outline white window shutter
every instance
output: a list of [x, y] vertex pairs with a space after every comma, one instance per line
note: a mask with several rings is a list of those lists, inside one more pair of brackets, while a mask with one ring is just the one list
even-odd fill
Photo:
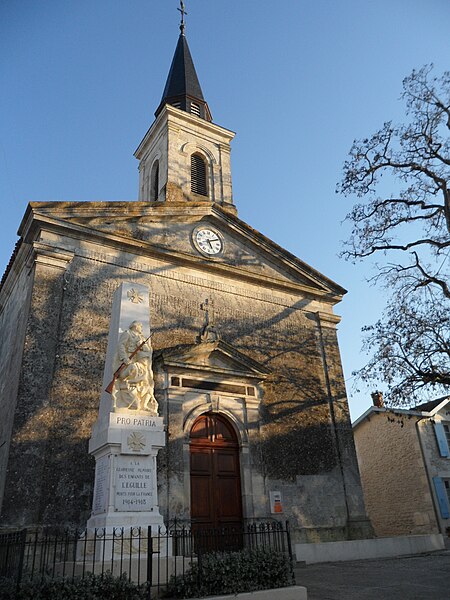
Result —
[[442, 423], [436, 422], [434, 425], [435, 433], [440, 453], [441, 456], [446, 457], [450, 456], [449, 448], [445, 432]]

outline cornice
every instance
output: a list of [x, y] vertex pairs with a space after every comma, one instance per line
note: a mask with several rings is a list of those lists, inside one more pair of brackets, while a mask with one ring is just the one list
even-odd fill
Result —
[[34, 263], [52, 267], [64, 270], [66, 270], [76, 254], [41, 242], [33, 242], [33, 253], [28, 261], [34, 261]]
[[24, 268], [31, 273], [33, 266], [37, 264], [65, 271], [74, 257], [74, 253], [51, 245], [31, 240], [31, 244], [22, 240], [13, 258], [13, 260], [6, 274], [0, 287], [0, 313], [2, 312], [13, 290], [17, 280]]
[[[226, 221], [230, 228], [244, 235], [252, 240], [258, 247], [263, 248], [270, 254], [275, 255], [283, 263], [290, 266], [293, 271], [297, 273], [300, 271], [304, 277], [309, 276], [314, 283], [322, 288], [327, 293], [340, 300], [342, 296], [346, 294], [347, 290], [307, 264], [297, 257], [274, 242], [263, 234], [235, 216], [223, 210], [224, 209], [216, 204], [212, 206], [212, 214], [216, 213], [221, 221]], [[329, 288], [333, 288], [332, 293]], [[327, 286], [323, 285], [325, 281]]]
[[[199, 344], [192, 344], [164, 349], [159, 352], [156, 360], [165, 368], [170, 367], [180, 369], [184, 369], [221, 375], [252, 379], [262, 381], [270, 375], [270, 370], [247, 355], [234, 348], [232, 345], [222, 340], [218, 340], [213, 342], [203, 342]], [[224, 366], [221, 367], [216, 364], [212, 365], [207, 364], [205, 357], [214, 353], [218, 353], [234, 363], [234, 367]]]
[[341, 317], [332, 313], [323, 312], [321, 311], [317, 311], [316, 314], [320, 323], [324, 327], [335, 328], [337, 324], [339, 324], [341, 320]]
[[166, 104], [158, 116], [148, 130], [134, 153], [135, 157], [140, 160], [151, 137], [157, 135], [157, 130], [167, 124], [168, 128], [180, 128], [189, 126], [195, 129], [200, 129], [217, 139], [219, 137], [223, 139], [229, 144], [235, 136], [235, 132], [205, 120], [180, 109], [175, 108], [172, 105]]
[[[46, 229], [78, 239], [85, 239], [134, 254], [163, 259], [169, 262], [245, 281], [267, 288], [277, 289], [296, 294], [301, 293], [312, 298], [320, 298], [333, 304], [341, 300], [340, 288], [327, 288], [320, 280], [320, 274], [298, 259], [246, 224], [215, 205], [202, 203], [190, 203], [188, 216], [186, 212], [186, 203], [169, 204], [142, 202], [106, 202], [82, 203], [30, 203], [19, 232], [29, 241], [36, 239], [39, 228]], [[113, 218], [117, 215], [123, 215], [126, 209], [127, 217], [153, 215], [159, 219], [182, 216], [194, 222], [205, 215], [228, 225], [237, 234], [245, 235], [274, 263], [272, 256], [295, 276], [311, 277], [311, 284], [292, 282], [253, 272], [237, 266], [223, 263], [138, 240], [102, 231], [69, 221], [67, 217], [82, 217]]]
[[196, 116], [192, 114], [176, 108], [173, 106], [167, 104], [165, 108], [168, 116], [173, 118], [175, 122], [188, 123], [196, 128], [203, 129], [210, 132], [216, 136], [220, 136], [224, 138], [229, 142], [235, 137], [236, 133], [233, 131]]
[[209, 373], [217, 376], [220, 375], [228, 377], [234, 377], [235, 379], [263, 381], [269, 375], [263, 374], [257, 374], [249, 372], [242, 372], [238, 370], [220, 368], [215, 366], [197, 365], [194, 364], [190, 365], [186, 363], [168, 360], [162, 360], [161, 365], [165, 368], [169, 368], [176, 369], [180, 372], [184, 372]]

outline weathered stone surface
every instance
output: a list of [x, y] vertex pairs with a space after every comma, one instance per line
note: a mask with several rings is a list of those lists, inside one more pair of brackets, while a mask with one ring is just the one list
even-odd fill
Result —
[[[170, 242], [152, 235], [135, 238], [132, 233], [142, 221], [132, 204], [128, 215], [121, 205], [122, 220], [107, 222], [106, 213], [117, 211], [116, 203], [33, 205], [31, 209], [40, 225], [25, 232], [31, 242], [37, 230], [42, 244], [74, 256], [66, 270], [36, 267], [30, 312], [26, 315], [27, 334], [3, 507], [4, 524], [69, 523], [83, 524], [89, 515], [94, 474], [93, 462], [87, 453], [87, 443], [98, 409], [113, 292], [123, 280], [149, 286], [153, 349], [160, 353], [178, 346], [193, 344], [205, 318], [199, 306], [208, 296], [215, 301], [215, 325], [223, 341], [268, 370], [258, 383], [250, 372], [228, 377], [227, 381], [255, 386], [256, 397], [172, 389], [166, 376], [174, 373], [172, 366], [155, 373], [155, 393], [168, 427], [167, 447], [158, 455], [161, 511], [167, 521], [177, 516], [189, 519], [189, 423], [198, 410], [224, 410], [235, 419], [242, 446], [244, 517], [270, 517], [269, 490], [282, 492], [284, 512], [280, 517], [291, 520], [298, 541], [347, 537], [350, 519], [364, 519], [364, 510], [337, 343], [332, 307], [343, 291], [303, 263], [275, 248], [270, 256], [270, 242], [231, 216], [222, 217], [212, 206], [202, 207], [199, 216], [174, 211], [137, 202], [154, 232], [171, 220]], [[189, 233], [202, 218], [214, 215], [215, 228], [219, 227], [225, 240], [225, 253], [217, 260], [204, 259], [192, 246]]]
[[[140, 161], [139, 166], [140, 179], [139, 184], [139, 201], [212, 201], [235, 213], [236, 209], [232, 203], [232, 184], [230, 158], [230, 143], [235, 134], [219, 126], [168, 105], [166, 105], [158, 116], [136, 151], [135, 156]], [[190, 172], [191, 156], [194, 152], [200, 155], [207, 165], [206, 184], [208, 195], [203, 196], [193, 193], [188, 176]], [[151, 182], [151, 174], [155, 164], [158, 164], [159, 176], [156, 195]]]
[[450, 479], [450, 470], [449, 459], [440, 455], [435, 433], [435, 424], [441, 421], [448, 422], [449, 408], [448, 404], [434, 414], [413, 409], [396, 411], [389, 409], [372, 407], [366, 417], [362, 417], [355, 425], [355, 440], [358, 453], [358, 460], [368, 513], [378, 536], [414, 535], [441, 533], [446, 534], [448, 519], [442, 517], [438, 501], [433, 488], [433, 478]]
[[31, 282], [28, 272], [24, 265], [29, 254], [29, 249], [22, 248], [19, 253], [15, 256], [14, 269], [10, 271], [9, 282], [5, 282], [2, 289], [0, 311], [0, 329], [1, 333], [0, 344], [1, 349], [0, 356], [1, 389], [0, 400], [0, 437], [1, 441], [0, 448], [0, 498], [3, 497], [13, 424], [15, 415], [24, 341], [28, 323], [27, 314], [32, 288]]

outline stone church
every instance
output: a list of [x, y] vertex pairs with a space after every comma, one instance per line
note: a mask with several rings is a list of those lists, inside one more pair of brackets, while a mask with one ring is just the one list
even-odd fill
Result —
[[91, 513], [95, 462], [88, 452], [88, 442], [98, 411], [113, 293], [123, 282], [149, 287], [155, 393], [165, 425], [166, 442], [158, 457], [159, 506], [166, 524], [175, 518], [207, 527], [274, 519], [289, 520], [296, 542], [350, 539], [369, 535], [349, 415], [336, 332], [339, 317], [332, 311], [346, 290], [239, 219], [233, 199], [230, 148], [234, 133], [214, 123], [202, 92], [182, 26], [164, 92], [153, 122], [134, 154], [139, 162], [139, 200], [126, 202], [31, 202], [18, 229], [19, 239], [0, 286], [0, 372], [0, 490], [2, 527], [49, 525], [85, 525]]

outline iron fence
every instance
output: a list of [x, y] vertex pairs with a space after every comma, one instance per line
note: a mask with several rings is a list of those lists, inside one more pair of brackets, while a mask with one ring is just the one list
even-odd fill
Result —
[[60, 530], [49, 528], [0, 533], [0, 576], [13, 580], [19, 589], [22, 582], [48, 577], [69, 579], [84, 578], [89, 574], [103, 575], [108, 572], [115, 576], [123, 576], [146, 589], [149, 600], [167, 592], [172, 577], [183, 577], [191, 566], [202, 559], [205, 554], [218, 551], [229, 552], [249, 548], [263, 548], [283, 553], [292, 565], [292, 552], [288, 521], [254, 522], [241, 527], [227, 527], [216, 529], [199, 529], [175, 520], [166, 527], [152, 528], [121, 528], [86, 530]]

